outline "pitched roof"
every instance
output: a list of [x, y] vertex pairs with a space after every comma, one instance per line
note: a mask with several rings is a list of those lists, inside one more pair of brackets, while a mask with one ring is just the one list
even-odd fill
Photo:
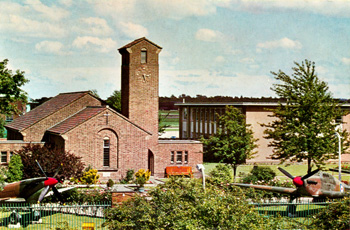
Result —
[[85, 91], [81, 92], [63, 93], [62, 93], [32, 110], [27, 113], [24, 115], [17, 118], [13, 121], [5, 126], [5, 127], [17, 130], [23, 130], [29, 127], [62, 108], [68, 105], [78, 99], [90, 93], [88, 92], [90, 91]]
[[137, 39], [132, 42], [127, 44], [119, 49], [120, 50], [124, 49], [129, 48], [142, 41], [146, 41], [152, 44], [160, 49], [161, 49], [163, 48], [158, 45], [152, 42], [146, 38], [144, 37], [141, 38]]
[[64, 120], [60, 123], [54, 126], [47, 130], [49, 132], [59, 134], [63, 134], [74, 128], [89, 119], [95, 116], [100, 113], [106, 109], [106, 107], [98, 106], [90, 106], [92, 107], [87, 107], [70, 117]]
[[127, 122], [149, 134], [151, 134], [150, 132], [144, 129], [136, 124], [132, 122], [121, 114], [113, 110], [112, 108], [100, 106], [88, 106], [77, 113], [69, 117], [61, 122], [50, 128], [46, 131], [55, 134], [61, 135], [73, 129], [81, 124], [99, 114], [107, 110], [108, 111], [118, 116], [123, 119]]

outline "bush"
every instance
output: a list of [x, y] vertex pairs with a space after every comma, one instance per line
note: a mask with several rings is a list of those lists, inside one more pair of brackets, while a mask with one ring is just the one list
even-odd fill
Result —
[[107, 187], [109, 188], [113, 187], [114, 183], [115, 182], [111, 179], [110, 178], [107, 182]]
[[19, 155], [13, 155], [11, 158], [11, 159], [8, 166], [8, 170], [6, 174], [7, 178], [6, 177], [6, 182], [10, 183], [12, 182], [19, 181], [22, 179], [23, 173], [23, 166], [21, 158]]
[[244, 193], [238, 188], [232, 188], [232, 191], [221, 189], [215, 186], [207, 186], [205, 193], [197, 179], [171, 178], [164, 185], [160, 185], [148, 193], [149, 197], [137, 196], [128, 200], [118, 207], [107, 209], [105, 213], [106, 221], [104, 225], [111, 229], [278, 229], [278, 220], [272, 217], [267, 219], [260, 215], [245, 200]]
[[[80, 189], [74, 188], [74, 189], [66, 191], [61, 193], [62, 199], [67, 203], [80, 203], [78, 204], [85, 203], [96, 203], [111, 202], [111, 193], [104, 189]], [[57, 202], [59, 201], [57, 197], [53, 196], [49, 196], [44, 198], [43, 202]]]
[[207, 182], [218, 185], [222, 183], [231, 183], [232, 181], [232, 169], [229, 165], [225, 164], [217, 164], [215, 168], [209, 173], [209, 177], [207, 178]]
[[313, 229], [338, 229], [336, 230], [345, 229], [349, 229], [350, 223], [350, 218], [349, 220], [350, 212], [350, 198], [343, 198], [345, 199], [330, 204], [320, 212], [314, 216], [313, 215], [313, 220], [310, 225]]
[[97, 183], [100, 176], [98, 174], [98, 170], [94, 169], [89, 169], [89, 170], [84, 172], [82, 177], [80, 179], [81, 183], [83, 184], [92, 185], [90, 184], [95, 184]]
[[59, 173], [61, 177], [69, 178], [73, 177], [77, 178], [81, 177], [85, 165], [81, 161], [81, 157], [77, 157], [72, 153], [59, 149], [54, 149], [46, 146], [42, 146], [38, 144], [29, 144], [25, 146], [20, 150], [16, 152], [21, 158], [23, 165], [23, 179], [38, 177], [42, 177], [44, 176], [37, 164], [36, 160], [38, 161], [48, 177], [53, 176], [56, 172], [59, 167], [60, 169]]
[[135, 173], [135, 177], [136, 177], [135, 181], [138, 186], [142, 187], [150, 178], [151, 172], [149, 170], [145, 171], [144, 169], [139, 169], [141, 170], [137, 170], [139, 171]]
[[271, 168], [267, 167], [258, 166], [254, 166], [249, 175], [243, 178], [242, 181], [244, 183], [256, 183], [259, 181], [269, 182], [269, 181], [273, 180], [276, 175], [276, 174]]
[[121, 180], [120, 181], [121, 184], [127, 184], [133, 181], [134, 179], [134, 170], [132, 169], [128, 169], [125, 177]]

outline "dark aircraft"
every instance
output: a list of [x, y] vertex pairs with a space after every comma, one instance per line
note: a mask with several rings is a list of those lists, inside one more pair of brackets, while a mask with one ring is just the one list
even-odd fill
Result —
[[0, 191], [0, 202], [19, 202], [21, 201], [29, 203], [34, 203], [41, 202], [51, 187], [56, 196], [61, 197], [60, 194], [55, 186], [59, 181], [55, 178], [47, 177], [41, 177], [39, 178], [33, 178], [20, 181], [7, 184], [4, 185], [2, 191]]
[[[59, 167], [53, 177], [47, 177], [45, 173], [38, 162], [37, 163], [40, 169], [45, 176], [45, 177], [32, 178], [16, 182], [5, 184], [1, 186], [3, 188], [0, 192], [0, 202], [12, 203], [14, 202], [39, 203], [42, 201], [45, 196], [49, 191], [51, 187], [54, 195], [62, 202], [62, 198], [60, 193], [55, 186], [57, 183], [62, 182], [62, 178], [54, 178], [58, 175]], [[15, 211], [12, 212], [10, 216], [11, 223], [16, 224], [20, 221], [21, 216]], [[35, 215], [36, 220], [40, 219], [40, 216], [37, 212]]]
[[[234, 183], [233, 185], [241, 187], [252, 188], [260, 190], [268, 191], [290, 195], [290, 204], [295, 199], [299, 197], [313, 197], [314, 202], [324, 200], [327, 198], [342, 198], [346, 196], [350, 196], [350, 186], [347, 185], [341, 182], [330, 174], [319, 170], [319, 169], [313, 171], [303, 176], [299, 176], [295, 177], [293, 176], [285, 170], [279, 167], [278, 169], [285, 175], [291, 179], [296, 188], [279, 187], [263, 185], [246, 184], [238, 183]], [[286, 209], [289, 211], [295, 211], [296, 207], [292, 205]]]

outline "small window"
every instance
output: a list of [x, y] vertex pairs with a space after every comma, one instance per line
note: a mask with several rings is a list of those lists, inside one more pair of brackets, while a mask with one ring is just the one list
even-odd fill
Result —
[[6, 122], [10, 122], [13, 121], [13, 115], [6, 115]]
[[141, 63], [143, 64], [147, 63], [147, 50], [143, 49], [142, 51], [141, 49]]
[[1, 152], [1, 163], [7, 163], [7, 152]]
[[177, 151], [176, 156], [176, 162], [178, 163], [182, 163], [182, 151]]
[[174, 161], [174, 156], [175, 158], [174, 154], [175, 155], [174, 151], [171, 151], [171, 162], [173, 165]]
[[110, 166], [110, 142], [109, 138], [105, 138], [107, 139], [104, 139], [103, 150], [103, 166], [108, 167]]
[[187, 164], [188, 162], [188, 151], [185, 151], [184, 157], [185, 159], [184, 158], [184, 163]]

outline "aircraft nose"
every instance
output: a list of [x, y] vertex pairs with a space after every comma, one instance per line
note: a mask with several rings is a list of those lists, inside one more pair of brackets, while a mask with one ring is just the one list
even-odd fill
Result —
[[302, 186], [303, 184], [303, 179], [302, 181], [301, 177], [295, 177], [293, 180], [294, 185], [298, 187]]
[[54, 178], [48, 178], [48, 179], [44, 181], [44, 185], [47, 186], [53, 186], [57, 184], [58, 182], [58, 180]]

